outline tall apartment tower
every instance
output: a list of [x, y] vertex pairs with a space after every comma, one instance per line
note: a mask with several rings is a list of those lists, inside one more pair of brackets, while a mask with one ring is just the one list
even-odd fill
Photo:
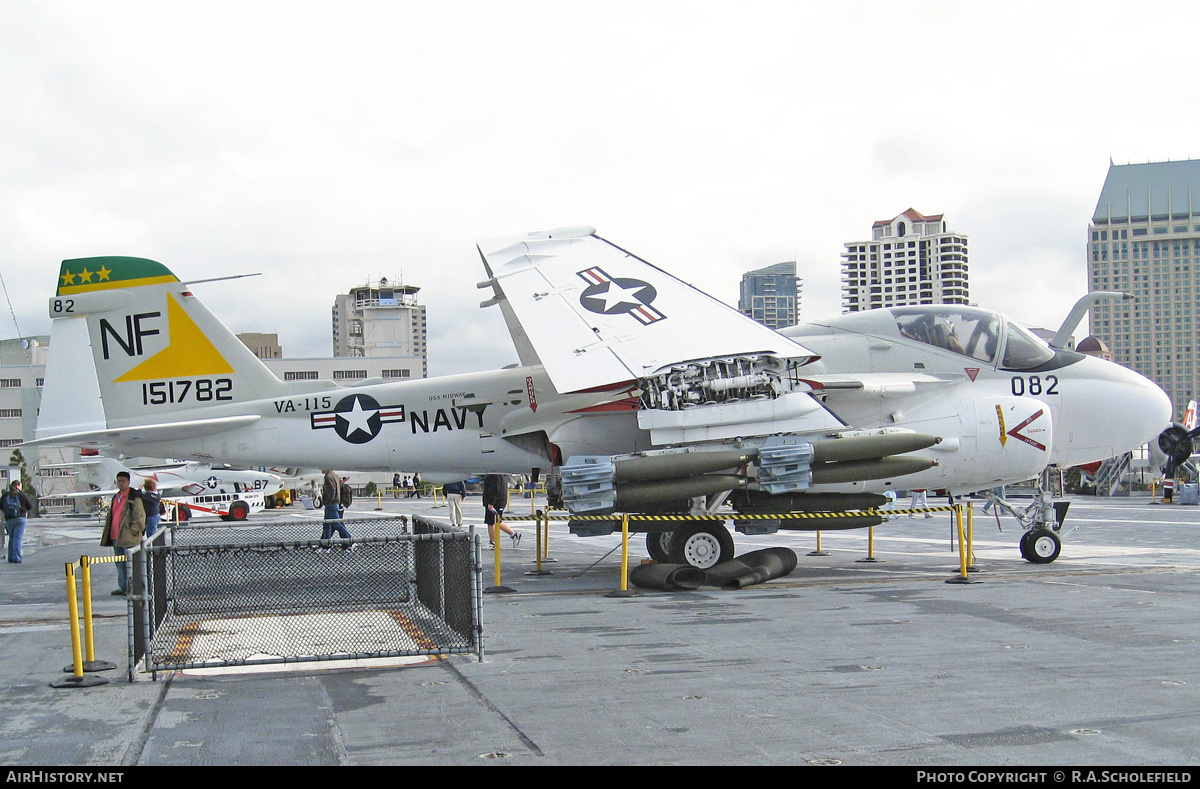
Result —
[[969, 304], [968, 263], [968, 236], [948, 231], [942, 214], [925, 216], [910, 208], [894, 218], [874, 222], [870, 241], [848, 241], [841, 256], [842, 312], [854, 312], [885, 307], [936, 303]]
[[426, 307], [418, 303], [416, 297], [420, 287], [390, 283], [385, 277], [376, 282], [369, 282], [336, 297], [332, 312], [333, 346], [334, 357], [418, 357], [421, 361], [422, 377], [427, 376], [427, 343]]
[[1153, 379], [1170, 396], [1179, 418], [1189, 399], [1200, 399], [1200, 364], [1195, 360], [1200, 349], [1200, 159], [1110, 166], [1088, 232], [1088, 290], [1120, 291], [1134, 295], [1134, 300], [1104, 301], [1090, 308], [1090, 331], [1107, 345], [1114, 361]]
[[802, 280], [796, 276], [796, 261], [790, 261], [747, 272], [742, 276], [738, 310], [774, 330], [799, 323]]

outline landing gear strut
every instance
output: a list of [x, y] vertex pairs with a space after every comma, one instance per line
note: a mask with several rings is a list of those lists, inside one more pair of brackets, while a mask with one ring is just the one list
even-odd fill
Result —
[[1048, 493], [1050, 468], [1039, 477], [1035, 491], [1033, 503], [1023, 509], [1015, 507], [1007, 501], [990, 492], [986, 495], [992, 503], [1010, 514], [1020, 522], [1025, 531], [1020, 540], [1019, 546], [1022, 557], [1031, 563], [1048, 564], [1057, 559], [1061, 551], [1062, 538], [1074, 528], [1062, 529], [1068, 502], [1054, 502]]

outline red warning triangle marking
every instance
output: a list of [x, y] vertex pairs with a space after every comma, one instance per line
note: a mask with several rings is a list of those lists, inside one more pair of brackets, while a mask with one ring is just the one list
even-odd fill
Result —
[[968, 376], [972, 382], [974, 382], [981, 368], [964, 368]]

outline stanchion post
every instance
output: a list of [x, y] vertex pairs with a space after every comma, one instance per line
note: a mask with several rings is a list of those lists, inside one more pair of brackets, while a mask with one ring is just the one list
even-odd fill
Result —
[[[93, 591], [91, 573], [92, 557], [84, 555], [80, 557], [79, 565], [81, 570], [83, 609], [83, 625], [85, 658], [82, 669], [89, 672], [116, 669], [116, 663], [95, 659], [94, 636]], [[113, 556], [114, 561], [127, 561], [127, 556]], [[73, 666], [64, 667], [64, 672], [72, 672]]]
[[[503, 534], [501, 527], [502, 521], [500, 514], [497, 512], [493, 528], [495, 536], [493, 540], [494, 560], [494, 585], [484, 590], [484, 593], [502, 593], [515, 591], [514, 589], [501, 585], [501, 538]], [[491, 530], [489, 530], [489, 537], [491, 534]]]
[[80, 632], [80, 625], [77, 596], [78, 592], [73, 562], [66, 565], [67, 580], [68, 606], [71, 634], [73, 662], [72, 669], [75, 677], [83, 677], [83, 672], [82, 666], [83, 662]]
[[973, 519], [974, 501], [967, 503], [967, 547], [968, 569], [971, 572], [978, 572], [975, 563], [975, 557], [973, 549]]
[[955, 524], [959, 546], [960, 560], [960, 574], [948, 580], [947, 583], [962, 584], [978, 583], [968, 576], [967, 557], [968, 550], [964, 538], [964, 529], [962, 513], [963, 505], [959, 504], [955, 504], [953, 508], [955, 519]]
[[816, 549], [808, 554], [810, 556], [827, 556], [830, 554], [822, 550], [821, 537], [822, 539], [821, 531], [817, 529], [816, 536]]
[[80, 557], [80, 563], [82, 580], [84, 639], [86, 650], [86, 660], [90, 662], [94, 660], [94, 643], [91, 576], [90, 565], [90, 557], [85, 555]]
[[873, 553], [874, 539], [874, 527], [868, 527], [868, 557], [856, 561], [859, 563], [876, 563], [882, 561], [875, 558]]
[[83, 674], [83, 663], [78, 605], [77, 600], [78, 591], [73, 562], [65, 565], [68, 603], [69, 625], [71, 633], [73, 663], [66, 670], [71, 672], [71, 676], [49, 682], [50, 686], [56, 688], [79, 687], [90, 687], [109, 683], [105, 678]]
[[548, 533], [549, 514], [544, 510], [536, 512], [534, 516], [535, 534], [535, 569], [525, 572], [525, 575], [537, 576], [542, 575], [549, 575], [553, 572], [542, 568], [542, 524], [544, 519]]
[[638, 593], [628, 590], [628, 555], [629, 533], [629, 514], [626, 513], [622, 515], [622, 543], [621, 566], [621, 580], [619, 589], [608, 593], [605, 597], [629, 597], [638, 596]]

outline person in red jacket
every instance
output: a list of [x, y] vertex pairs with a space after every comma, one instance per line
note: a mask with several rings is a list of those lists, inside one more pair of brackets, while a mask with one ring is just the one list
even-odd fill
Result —
[[[114, 496], [110, 505], [101, 537], [101, 546], [112, 546], [117, 556], [127, 556], [127, 549], [140, 543], [146, 524], [146, 517], [142, 501], [137, 492], [130, 487], [130, 475], [128, 471], [119, 471], [116, 477], [118, 491]], [[118, 588], [110, 594], [121, 595], [128, 593], [128, 561], [116, 561]]]

